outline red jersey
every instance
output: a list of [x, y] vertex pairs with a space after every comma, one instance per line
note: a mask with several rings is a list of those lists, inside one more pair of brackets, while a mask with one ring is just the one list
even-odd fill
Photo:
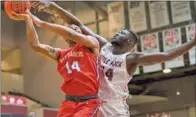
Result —
[[73, 47], [69, 49], [61, 50], [60, 53], [60, 57], [58, 63], [58, 71], [63, 78], [64, 78], [64, 82], [61, 88], [64, 93], [68, 95], [75, 96], [76, 96], [97, 95], [99, 86], [99, 82], [98, 82], [100, 66], [100, 61], [99, 57], [98, 57], [92, 53], [84, 46], [78, 44]]

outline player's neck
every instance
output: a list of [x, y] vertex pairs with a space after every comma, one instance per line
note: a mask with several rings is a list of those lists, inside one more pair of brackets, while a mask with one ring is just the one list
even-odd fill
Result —
[[69, 43], [69, 46], [70, 48], [75, 46], [77, 44], [75, 43]]
[[120, 55], [125, 53], [128, 52], [123, 50], [123, 49], [113, 47], [112, 49], [112, 53], [115, 55]]

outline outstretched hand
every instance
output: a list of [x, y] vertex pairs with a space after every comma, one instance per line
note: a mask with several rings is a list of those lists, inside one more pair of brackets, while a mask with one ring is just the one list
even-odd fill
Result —
[[31, 11], [27, 10], [26, 13], [30, 16], [32, 20], [36, 25], [36, 26], [41, 27], [43, 23], [44, 22], [30, 12]]
[[14, 12], [10, 12], [12, 13], [9, 15], [10, 18], [17, 21], [25, 20], [30, 17], [29, 16], [28, 14], [19, 14]]
[[52, 3], [52, 2], [36, 1], [38, 2], [33, 2], [32, 5], [33, 10], [34, 8], [34, 12], [41, 12], [45, 10], [43, 9], [49, 8]]

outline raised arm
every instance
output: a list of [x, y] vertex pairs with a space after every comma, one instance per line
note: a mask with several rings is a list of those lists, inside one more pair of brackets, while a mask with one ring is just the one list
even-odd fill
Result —
[[28, 11], [27, 13], [29, 14], [35, 24], [40, 27], [45, 28], [54, 32], [60, 35], [65, 38], [73, 41], [80, 44], [92, 49], [95, 48], [99, 48], [99, 43], [94, 37], [90, 36], [84, 35], [75, 31], [68, 27], [56, 24], [46, 22], [41, 20], [32, 14]]
[[[87, 27], [84, 25], [83, 24], [77, 17], [67, 11], [56, 4], [57, 3], [51, 2], [38, 2], [34, 5], [36, 9], [44, 8], [47, 7], [46, 6], [51, 8], [51, 9], [55, 11], [55, 13], [63, 19], [66, 23], [70, 24], [74, 24], [80, 27], [80, 28], [85, 35], [90, 35], [94, 37], [99, 41], [100, 47], [101, 47], [107, 43], [108, 41], [104, 38], [98, 35], [91, 30]], [[44, 5], [45, 7], [43, 7]]]
[[59, 53], [60, 49], [51, 47], [51, 46], [43, 44], [40, 43], [38, 39], [38, 36], [35, 29], [31, 18], [30, 17], [30, 16], [23, 14], [19, 14], [13, 13], [12, 19], [19, 20], [25, 20], [26, 24], [26, 28], [27, 38], [32, 48], [37, 52], [38, 52], [43, 55], [53, 60], [58, 61], [59, 55]]
[[[149, 54], [137, 53], [136, 54], [137, 57], [136, 58], [135, 62], [140, 65], [151, 65], [153, 64], [160, 63], [173, 59], [186, 53], [193, 47], [196, 46], [196, 39], [192, 40], [184, 44], [183, 45], [176, 48], [168, 52], [161, 52]], [[131, 57], [130, 58], [131, 60]]]
[[56, 12], [56, 14], [62, 18], [66, 23], [70, 24], [74, 24], [78, 26], [82, 26], [83, 25], [81, 21], [76, 17], [72, 14], [67, 11], [55, 3], [54, 2], [50, 2], [49, 4], [48, 2], [49, 7]]

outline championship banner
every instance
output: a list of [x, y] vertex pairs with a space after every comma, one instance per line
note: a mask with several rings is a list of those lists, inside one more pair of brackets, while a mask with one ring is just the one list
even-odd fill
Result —
[[[139, 67], [138, 66], [134, 74], [135, 75], [141, 74], [140, 73]], [[137, 52], [138, 51], [137, 48], [137, 44], [133, 50], [133, 52]]]
[[[141, 48], [142, 52], [147, 53], [149, 53], [160, 52], [159, 45], [159, 40], [158, 33], [151, 33], [153, 34], [149, 34], [141, 36]], [[155, 65], [151, 65], [143, 66], [143, 70], [145, 74], [146, 73], [158, 71], [162, 70], [162, 68], [161, 64], [153, 64]]]
[[[186, 31], [187, 41], [189, 41], [196, 38], [196, 24], [194, 24], [186, 26]], [[196, 47], [192, 48], [189, 52], [189, 60], [191, 65], [196, 64]]]
[[[165, 52], [169, 51], [173, 49], [182, 45], [181, 36], [181, 32], [180, 28], [174, 28], [176, 29], [172, 29], [163, 31], [163, 48]], [[179, 56], [181, 57], [178, 57], [172, 60], [165, 62], [165, 67], [168, 68], [174, 68], [182, 66], [184, 66], [184, 63], [183, 56]]]
[[114, 3], [109, 3], [108, 6], [108, 14], [109, 30], [109, 36], [110, 38], [114, 36], [116, 33], [125, 28], [124, 12], [124, 7], [123, 2], [112, 2]]
[[28, 115], [32, 115], [28, 117], [57, 117], [58, 113], [58, 109], [48, 108], [43, 107], [41, 108], [34, 109], [35, 112], [33, 112], [30, 114]]
[[150, 20], [151, 24], [151, 28], [157, 28], [169, 25], [169, 18], [168, 14], [167, 3], [164, 1], [150, 1], [148, 2], [149, 4]]
[[135, 32], [139, 32], [147, 30], [147, 24], [146, 15], [145, 6], [145, 2], [137, 1], [133, 1], [129, 2], [129, 19], [130, 19], [129, 21], [131, 29]]
[[191, 15], [190, 2], [188, 1], [179, 2], [179, 1], [177, 2], [171, 1], [171, 7], [172, 15], [172, 19], [173, 23], [178, 23], [191, 20], [192, 19]]

